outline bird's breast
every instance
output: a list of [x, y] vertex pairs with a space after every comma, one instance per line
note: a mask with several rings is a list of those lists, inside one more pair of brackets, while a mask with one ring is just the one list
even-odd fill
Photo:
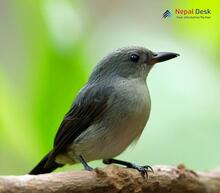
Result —
[[135, 82], [128, 85], [122, 85], [117, 88], [121, 90], [120, 94], [118, 93], [115, 100], [119, 100], [112, 109], [113, 113], [109, 113], [109, 117], [112, 116], [109, 120], [115, 120], [112, 126], [109, 130], [109, 141], [113, 144], [112, 146], [116, 149], [112, 149], [112, 153], [117, 155], [120, 153], [136, 139], [140, 136], [147, 122], [149, 117], [151, 104], [150, 101], [150, 97], [148, 89], [145, 83], [140, 84], [139, 82]]

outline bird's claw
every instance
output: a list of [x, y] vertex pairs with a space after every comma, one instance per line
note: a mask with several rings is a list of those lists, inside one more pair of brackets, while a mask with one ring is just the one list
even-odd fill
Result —
[[137, 172], [138, 170], [144, 179], [146, 177], [148, 180], [148, 172], [154, 172], [152, 167], [148, 165], [142, 166], [137, 165], [130, 162], [120, 160], [114, 159], [110, 158], [112, 159], [104, 159], [103, 162], [105, 164], [111, 164], [113, 163], [125, 166], [128, 168], [132, 168], [137, 170]]
[[146, 169], [147, 169], [147, 171], [154, 173], [154, 171], [152, 167], [148, 165], [144, 165], [146, 166], [142, 166]]
[[135, 169], [140, 172], [140, 173], [143, 178], [147, 178], [148, 180], [149, 174], [148, 176], [148, 172], [154, 172], [152, 167], [148, 165], [144, 166], [139, 166], [135, 164], [133, 164], [127, 168], [131, 168]]

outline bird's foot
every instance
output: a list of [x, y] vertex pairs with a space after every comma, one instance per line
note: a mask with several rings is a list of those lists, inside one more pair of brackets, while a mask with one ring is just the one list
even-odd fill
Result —
[[148, 180], [149, 174], [148, 176], [148, 172], [154, 172], [152, 167], [148, 165], [144, 166], [140, 166], [132, 163], [131, 162], [129, 167], [128, 165], [127, 168], [131, 168], [135, 169], [140, 172], [140, 173], [143, 178], [147, 178]]
[[105, 164], [111, 164], [113, 163], [125, 166], [128, 168], [132, 168], [137, 170], [137, 172], [138, 170], [144, 179], [145, 177], [148, 178], [148, 172], [154, 172], [152, 167], [148, 165], [144, 166], [141, 166], [134, 164], [133, 163], [120, 160], [114, 159], [104, 159], [103, 162]]

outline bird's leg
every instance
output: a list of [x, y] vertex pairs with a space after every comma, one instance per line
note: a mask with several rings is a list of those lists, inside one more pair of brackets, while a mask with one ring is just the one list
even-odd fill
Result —
[[84, 159], [82, 155], [78, 155], [80, 156], [76, 156], [76, 160], [77, 158], [83, 165], [85, 170], [90, 171], [91, 171], [94, 169], [90, 166], [89, 166], [85, 159]]
[[132, 168], [138, 170], [144, 178], [147, 177], [148, 179], [148, 172], [153, 172], [153, 168], [152, 167], [148, 165], [144, 166], [140, 166], [132, 163], [130, 162], [120, 160], [109, 158], [111, 159], [104, 159], [103, 162], [105, 164], [111, 164], [113, 163], [125, 166], [128, 168]]

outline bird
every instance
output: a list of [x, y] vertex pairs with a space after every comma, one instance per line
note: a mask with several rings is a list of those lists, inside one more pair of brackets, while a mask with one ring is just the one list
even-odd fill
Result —
[[179, 54], [171, 52], [154, 52], [146, 48], [138, 46], [129, 46], [116, 49], [102, 59], [94, 68], [87, 82], [78, 93], [68, 112], [65, 114], [64, 118], [59, 127], [55, 137], [53, 147], [33, 169], [28, 173], [31, 175], [49, 173], [67, 164], [71, 164], [82, 163], [85, 170], [92, 171], [93, 169], [87, 162], [94, 160], [102, 160], [106, 164], [118, 164], [130, 168], [136, 169], [144, 177], [148, 175], [148, 172], [154, 170], [148, 165], [144, 166], [140, 166], [131, 162], [115, 159], [115, 157], [122, 153], [129, 145], [138, 140], [149, 118], [151, 106], [151, 101], [146, 79], [150, 71], [155, 64], [166, 61], [179, 56]]

